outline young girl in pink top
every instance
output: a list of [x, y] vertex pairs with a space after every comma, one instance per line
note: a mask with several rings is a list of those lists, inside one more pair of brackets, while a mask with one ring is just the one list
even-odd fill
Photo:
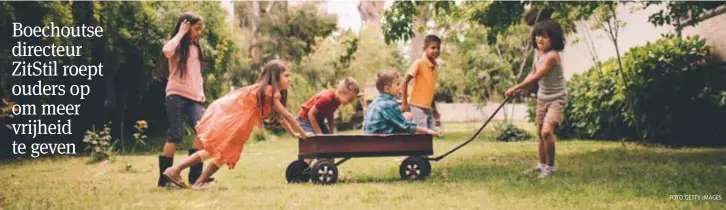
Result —
[[[205, 101], [201, 68], [201, 63], [203, 56], [199, 43], [199, 39], [203, 24], [202, 18], [194, 13], [184, 13], [179, 18], [171, 38], [163, 47], [162, 51], [165, 57], [168, 61], [169, 71], [165, 103], [169, 126], [167, 131], [166, 142], [164, 146], [162, 155], [159, 156], [159, 168], [160, 174], [157, 185], [160, 187], [168, 186], [168, 182], [162, 177], [161, 173], [167, 168], [173, 165], [173, 157], [176, 150], [176, 144], [182, 141], [185, 134], [184, 123], [184, 117], [186, 116], [188, 124], [193, 128], [201, 118], [203, 107], [201, 103]], [[192, 166], [189, 175], [189, 179], [195, 181], [201, 173], [203, 167], [202, 164]], [[193, 149], [189, 149], [189, 155], [195, 153], [198, 149], [202, 149], [202, 145], [200, 141], [195, 140], [193, 144]]]
[[204, 181], [218, 170], [220, 166], [227, 164], [229, 169], [234, 169], [245, 144], [249, 138], [254, 126], [262, 127], [262, 120], [274, 116], [288, 132], [296, 137], [305, 138], [305, 133], [292, 115], [285, 107], [287, 92], [291, 82], [291, 71], [282, 61], [274, 60], [266, 64], [262, 75], [256, 84], [235, 90], [216, 100], [210, 105], [196, 127], [197, 133], [196, 139], [202, 142], [204, 149], [190, 156], [177, 165], [166, 169], [163, 173], [166, 179], [181, 187], [187, 187], [180, 176], [180, 171], [188, 167], [201, 163], [206, 159], [213, 159], [213, 163], [208, 166], [197, 180], [193, 184], [192, 189], [203, 189], [208, 188], [207, 182]]

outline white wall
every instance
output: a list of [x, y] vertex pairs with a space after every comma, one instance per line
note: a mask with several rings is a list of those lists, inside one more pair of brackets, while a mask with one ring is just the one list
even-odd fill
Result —
[[692, 27], [688, 27], [684, 28], [682, 32], [684, 37], [697, 34], [702, 37], [707, 39], [707, 43], [711, 48], [711, 53], [715, 56], [722, 61], [726, 61], [726, 13], [713, 17], [705, 20]]
[[[625, 27], [622, 27], [619, 33], [619, 49], [622, 56], [629, 48], [646, 44], [647, 42], [656, 40], [661, 37], [661, 34], [668, 33], [674, 31], [672, 26], [668, 26], [656, 27], [648, 22], [648, 16], [656, 12], [662, 8], [661, 6], [652, 6], [645, 10], [639, 10], [631, 13], [629, 9], [635, 5], [626, 5], [617, 8], [618, 15], [618, 19], [626, 23]], [[565, 76], [568, 80], [574, 73], [580, 73], [585, 71], [594, 65], [584, 39], [577, 43], [571, 42], [577, 37], [584, 37], [584, 32], [579, 30], [577, 34], [571, 34], [567, 36], [568, 42], [562, 54], [563, 66], [565, 72]], [[592, 35], [595, 48], [600, 59], [603, 62], [616, 55], [616, 51], [612, 43], [604, 31], [600, 30], [590, 30]]]

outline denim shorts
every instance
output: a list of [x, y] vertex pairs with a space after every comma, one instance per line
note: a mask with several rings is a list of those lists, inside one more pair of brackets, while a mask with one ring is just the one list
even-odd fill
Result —
[[196, 134], [195, 127], [198, 121], [201, 119], [203, 107], [201, 103], [189, 99], [178, 95], [171, 95], [166, 97], [165, 104], [169, 124], [166, 136], [166, 140], [169, 142], [173, 142], [177, 143], [181, 141], [185, 135], [184, 118], [186, 116], [187, 123], [192, 127]]
[[433, 130], [435, 126], [435, 120], [434, 122], [433, 112], [429, 109], [422, 108], [414, 106], [410, 106], [411, 111], [413, 115], [414, 122], [416, 123], [418, 127], [422, 127], [426, 128], [431, 129]]
[[[298, 117], [296, 120], [303, 130], [304, 131], [307, 133], [315, 133], [312, 125], [310, 121], [302, 119]], [[322, 134], [328, 134], [330, 133], [328, 127], [325, 123], [325, 120], [321, 119], [318, 119], [318, 124], [321, 130]]]

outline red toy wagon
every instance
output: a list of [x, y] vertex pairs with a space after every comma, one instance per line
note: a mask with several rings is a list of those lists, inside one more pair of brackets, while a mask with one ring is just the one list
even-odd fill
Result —
[[[471, 138], [444, 154], [436, 157], [429, 157], [433, 152], [433, 136], [426, 134], [401, 134], [379, 135], [316, 135], [305, 140], [299, 139], [299, 150], [298, 159], [289, 164], [286, 170], [286, 178], [289, 183], [306, 182], [312, 179], [313, 183], [320, 184], [333, 184], [337, 182], [338, 176], [338, 166], [351, 158], [360, 157], [374, 157], [409, 156], [400, 165], [399, 172], [402, 179], [412, 180], [417, 179], [424, 179], [430, 175], [431, 169], [430, 161], [438, 161], [474, 140], [509, 99], [507, 98], [494, 112]], [[312, 166], [308, 166], [302, 159], [317, 159]], [[343, 158], [336, 162], [332, 162], [332, 158]]]

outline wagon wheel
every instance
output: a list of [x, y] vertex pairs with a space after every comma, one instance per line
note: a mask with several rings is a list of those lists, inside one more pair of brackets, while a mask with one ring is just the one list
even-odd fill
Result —
[[288, 183], [294, 183], [305, 182], [309, 181], [310, 177], [310, 175], [304, 173], [304, 169], [305, 170], [310, 166], [302, 160], [295, 160], [288, 165], [285, 176]]
[[320, 184], [336, 184], [338, 177], [338, 170], [335, 164], [329, 160], [322, 159], [317, 161], [313, 166], [311, 172], [311, 178], [313, 183]]
[[421, 180], [427, 178], [430, 174], [431, 170], [431, 166], [429, 161], [424, 159], [420, 157], [408, 157], [401, 163], [400, 168], [400, 175], [402, 179], [407, 180]]

